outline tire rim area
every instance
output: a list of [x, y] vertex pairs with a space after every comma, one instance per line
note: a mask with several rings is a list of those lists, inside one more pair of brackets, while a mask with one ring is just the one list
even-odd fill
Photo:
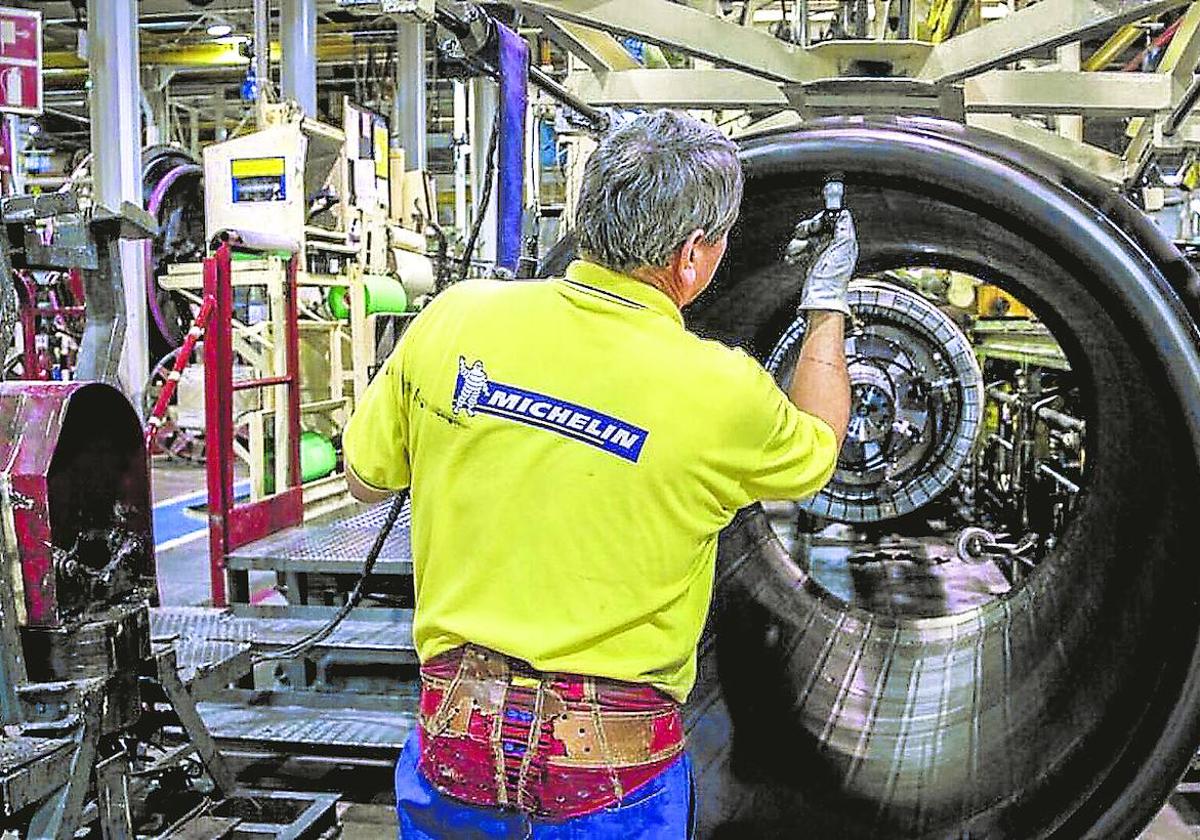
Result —
[[[847, 202], [858, 222], [864, 275], [907, 265], [949, 267], [994, 283], [1032, 305], [1061, 343], [1081, 384], [1089, 460], [1084, 493], [1054, 548], [1022, 586], [962, 613], [932, 617], [884, 615], [834, 599], [787, 555], [759, 507], [743, 511], [722, 536], [712, 631], [702, 643], [701, 676], [688, 710], [703, 835], [717, 837], [828, 836], [835, 837], [1134, 837], [1154, 814], [1194, 755], [1200, 669], [1197, 611], [1200, 583], [1189, 565], [1194, 552], [1186, 524], [1196, 500], [1200, 430], [1200, 368], [1195, 327], [1176, 289], [1195, 277], [1133, 210], [1086, 176], [990, 135], [928, 120], [831, 120], [799, 132], [768, 135], [744, 141], [747, 195], [726, 262], [712, 289], [687, 314], [693, 330], [745, 347], [765, 362], [792, 324], [799, 283], [778, 261], [794, 220], [814, 211], [820, 180], [828, 171], [846, 172]], [[860, 375], [861, 396], [882, 384]]]

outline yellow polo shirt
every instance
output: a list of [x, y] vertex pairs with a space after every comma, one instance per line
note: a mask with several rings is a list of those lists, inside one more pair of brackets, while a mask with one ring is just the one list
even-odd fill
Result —
[[417, 317], [366, 392], [344, 434], [345, 461], [360, 479], [380, 489], [412, 488], [412, 540], [416, 594], [414, 637], [422, 661], [469, 641], [528, 661], [537, 668], [652, 684], [682, 702], [695, 681], [695, 650], [710, 601], [718, 533], [739, 509], [757, 500], [802, 498], [818, 491], [832, 475], [837, 453], [834, 432], [822, 421], [795, 408], [759, 364], [746, 354], [689, 333], [671, 299], [649, 285], [589, 263], [576, 261], [562, 279], [535, 282], [467, 281], [444, 291]]

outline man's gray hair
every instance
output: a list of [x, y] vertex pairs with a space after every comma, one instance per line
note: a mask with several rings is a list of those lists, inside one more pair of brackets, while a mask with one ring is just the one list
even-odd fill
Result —
[[743, 187], [743, 175], [734, 144], [714, 127], [682, 113], [663, 109], [639, 116], [608, 133], [586, 162], [575, 217], [581, 257], [624, 273], [644, 266], [661, 267], [696, 228], [704, 231], [706, 242], [713, 243], [729, 231], [737, 218]]

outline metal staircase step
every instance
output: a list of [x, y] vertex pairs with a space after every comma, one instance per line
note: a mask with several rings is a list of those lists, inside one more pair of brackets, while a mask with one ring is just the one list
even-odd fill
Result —
[[[316, 618], [263, 617], [238, 616], [225, 609], [192, 607], [168, 607], [151, 609], [151, 637], [156, 643], [180, 639], [196, 642], [202, 641], [247, 644], [255, 650], [275, 650], [296, 644], [325, 625], [325, 620]], [[318, 652], [350, 652], [362, 655], [375, 653], [381, 661], [409, 664], [416, 661], [412, 636], [411, 611], [390, 611], [391, 621], [349, 619], [341, 623], [330, 636], [313, 648]]]
[[317, 708], [299, 705], [250, 706], [239, 702], [207, 702], [198, 704], [198, 710], [213, 735], [222, 746], [253, 750], [278, 755], [298, 754], [394, 760], [416, 721], [415, 706], [386, 711], [349, 708]]
[[5, 734], [0, 740], [0, 816], [10, 816], [31, 804], [38, 802], [65, 783], [70, 776], [71, 758], [76, 745], [69, 739], [41, 738]]
[[156, 651], [168, 646], [174, 646], [178, 673], [181, 683], [196, 694], [219, 689], [250, 672], [252, 668], [250, 644], [241, 642], [215, 641], [203, 638], [184, 638], [154, 639], [152, 645]]
[[[348, 515], [343, 511], [333, 513], [300, 526], [289, 528], [232, 551], [226, 558], [226, 568], [237, 571], [261, 570], [287, 572], [357, 575], [361, 572], [367, 556], [384, 522], [391, 502], [384, 502], [372, 506], [360, 507]], [[374, 569], [374, 575], [412, 575], [410, 534], [411, 509], [406, 505], [385, 543]]]

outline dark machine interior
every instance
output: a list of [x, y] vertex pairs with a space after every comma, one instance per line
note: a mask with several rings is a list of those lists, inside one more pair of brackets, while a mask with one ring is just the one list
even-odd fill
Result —
[[83, 388], [69, 401], [47, 478], [59, 607], [66, 616], [123, 598], [153, 593], [154, 568], [145, 446], [127, 400], [108, 388]]

